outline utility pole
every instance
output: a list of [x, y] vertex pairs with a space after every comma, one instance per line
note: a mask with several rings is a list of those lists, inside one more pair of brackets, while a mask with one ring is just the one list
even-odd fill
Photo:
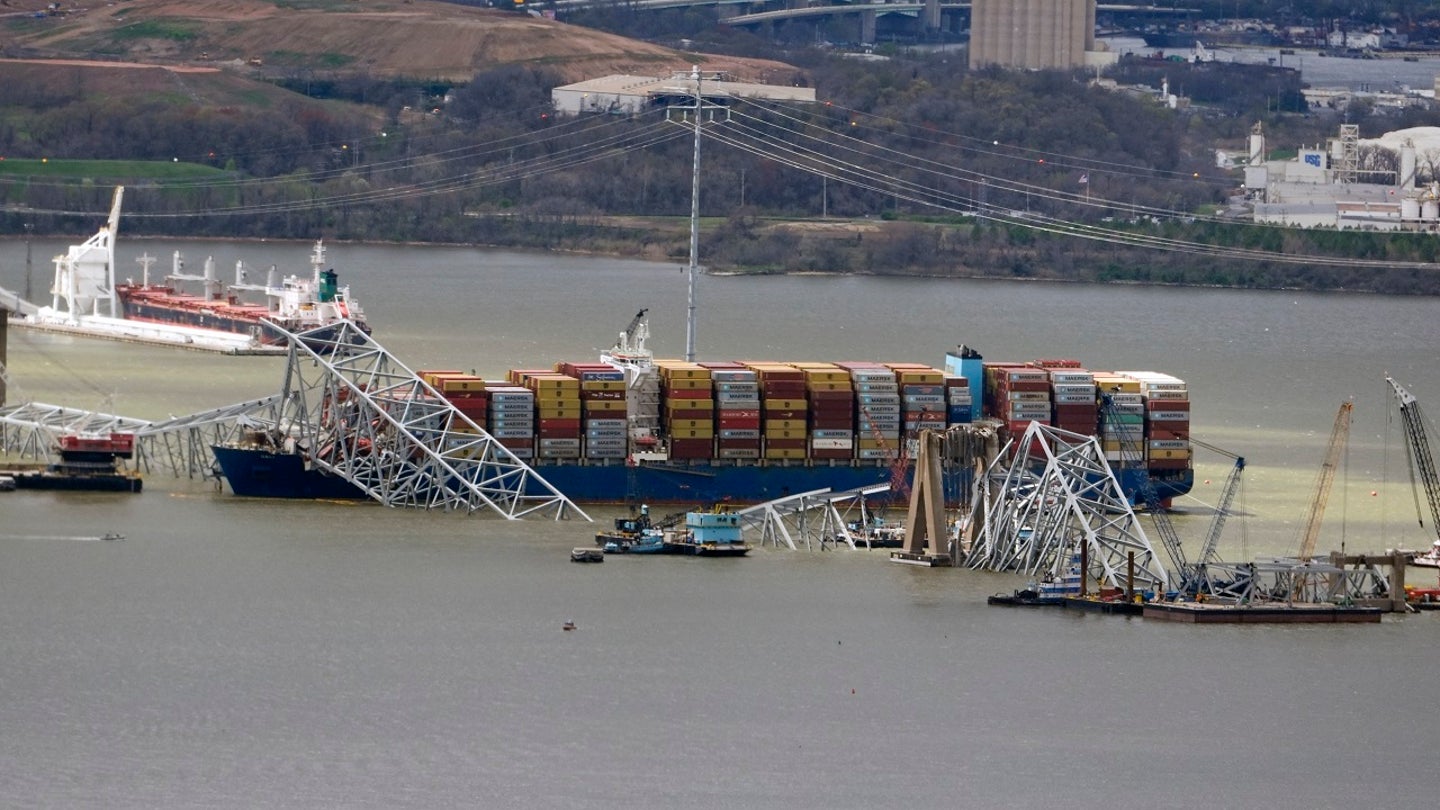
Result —
[[[672, 108], [694, 114], [690, 122], [693, 128], [692, 194], [690, 220], [690, 245], [688, 271], [688, 294], [686, 356], [687, 362], [694, 362], [696, 355], [696, 284], [700, 269], [698, 261], [699, 233], [701, 118], [705, 111], [711, 111], [711, 121], [715, 120], [714, 109], [726, 109], [719, 105], [706, 105], [701, 88], [701, 77], [697, 66], [692, 66], [690, 77], [694, 87], [693, 104], [687, 107], [678, 105]], [[670, 117], [671, 122], [683, 123], [686, 119]]]

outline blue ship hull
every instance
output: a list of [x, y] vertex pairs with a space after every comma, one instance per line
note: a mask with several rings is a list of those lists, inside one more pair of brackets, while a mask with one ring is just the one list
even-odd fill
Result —
[[[632, 469], [620, 461], [607, 464], [533, 464], [535, 472], [576, 503], [623, 503], [676, 504], [757, 503], [820, 489], [840, 492], [889, 482], [889, 465], [857, 463], [816, 464], [770, 462], [766, 465], [702, 464], [642, 464]], [[216, 446], [214, 454], [233, 493], [239, 496], [323, 499], [363, 499], [367, 495], [348, 482], [307, 466], [300, 456], [256, 449]], [[1190, 491], [1195, 477], [1191, 469], [1151, 481], [1163, 502]], [[967, 469], [946, 470], [943, 485], [947, 503], [958, 504], [969, 489], [972, 473]], [[1144, 471], [1122, 470], [1116, 473], [1125, 492], [1134, 502]]]

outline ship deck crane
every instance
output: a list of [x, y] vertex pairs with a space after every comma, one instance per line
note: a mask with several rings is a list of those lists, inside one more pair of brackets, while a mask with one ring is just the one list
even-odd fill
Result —
[[1424, 521], [1415, 480], [1418, 472], [1419, 483], [1424, 490], [1430, 512], [1432, 533], [1436, 536], [1426, 557], [1440, 561], [1440, 482], [1430, 448], [1426, 423], [1418, 402], [1411, 394], [1392, 378], [1386, 377], [1398, 402], [1406, 441], [1406, 450], [1416, 508], [1417, 518], [1423, 528]]
[[1321, 523], [1340, 458], [1347, 444], [1353, 402], [1348, 400], [1340, 406], [1332, 431], [1328, 447], [1317, 478], [1314, 498], [1309, 506], [1301, 535], [1298, 557], [1301, 562], [1308, 562], [1313, 555], [1320, 529]]

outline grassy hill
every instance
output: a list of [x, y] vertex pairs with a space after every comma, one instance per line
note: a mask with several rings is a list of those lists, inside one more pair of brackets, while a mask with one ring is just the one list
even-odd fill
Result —
[[777, 62], [692, 54], [518, 13], [421, 0], [120, 0], [109, 4], [68, 2], [65, 14], [45, 15], [46, 0], [0, 0], [0, 56], [116, 60], [175, 65], [220, 65], [229, 70], [261, 76], [302, 70], [366, 72], [374, 75], [464, 81], [482, 69], [504, 65], [545, 66], [570, 81], [611, 73], [662, 74], [697, 64], [708, 70], [727, 70], [749, 79], [793, 70]]

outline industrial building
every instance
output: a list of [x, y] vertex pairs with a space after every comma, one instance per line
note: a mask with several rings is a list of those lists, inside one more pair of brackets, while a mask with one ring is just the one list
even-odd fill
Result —
[[[635, 114], [655, 106], [663, 106], [677, 100], [693, 99], [696, 92], [694, 80], [690, 72], [680, 72], [666, 78], [626, 75], [612, 75], [553, 88], [552, 103], [557, 114], [578, 115], [582, 113]], [[725, 104], [735, 98], [753, 98], [792, 102], [815, 102], [816, 96], [814, 88], [737, 82], [724, 74], [701, 74], [700, 93], [708, 103]]]
[[1095, 30], [1096, 0], [973, 0], [969, 60], [970, 69], [992, 66], [1026, 69], [1067, 69], [1110, 63], [1114, 57], [1096, 49]]
[[[1357, 125], [1342, 125], [1339, 136], [1320, 146], [1300, 148], [1294, 159], [1267, 161], [1264, 135], [1258, 123], [1250, 134], [1248, 158], [1244, 166], [1244, 189], [1252, 201], [1255, 222], [1319, 228], [1440, 232], [1440, 183], [1417, 183], [1417, 155], [1433, 155], [1440, 146], [1440, 128], [1422, 127], [1387, 133], [1376, 139], [1360, 139]], [[1372, 179], [1392, 175], [1393, 183], [1376, 183]]]

